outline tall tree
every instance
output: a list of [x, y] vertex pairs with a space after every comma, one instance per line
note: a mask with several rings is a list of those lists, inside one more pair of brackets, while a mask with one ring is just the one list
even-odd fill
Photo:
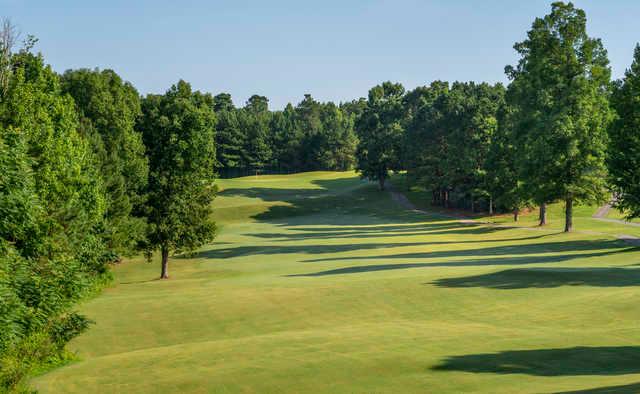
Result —
[[303, 139], [303, 134], [296, 126], [296, 110], [290, 102], [283, 111], [279, 111], [274, 113], [271, 119], [270, 126], [273, 148], [273, 158], [274, 166], [281, 170], [294, 171], [303, 169], [303, 156], [301, 150]]
[[447, 187], [443, 171], [443, 159], [446, 155], [446, 132], [441, 125], [444, 118], [444, 107], [450, 87], [447, 82], [435, 81], [428, 86], [409, 92], [405, 100], [405, 111], [404, 120], [406, 131], [403, 143], [404, 149], [404, 162], [407, 168], [407, 176], [411, 184], [424, 186], [432, 191], [432, 203], [447, 204]]
[[514, 221], [518, 221], [519, 213], [521, 209], [528, 205], [527, 196], [522, 187], [522, 182], [519, 180], [515, 162], [517, 154], [515, 147], [516, 142], [514, 138], [512, 122], [513, 122], [511, 108], [503, 104], [499, 110], [497, 115], [498, 121], [498, 127], [492, 137], [485, 165], [486, 171], [486, 188], [490, 194], [491, 198], [489, 209], [492, 213], [492, 204], [504, 210], [513, 212], [514, 216]]
[[518, 122], [514, 125], [518, 142], [518, 164], [526, 187], [538, 203], [545, 203], [561, 197], [565, 202], [565, 231], [572, 231], [573, 204], [577, 202], [602, 201], [605, 197], [605, 150], [607, 138], [606, 131], [611, 115], [608, 105], [610, 71], [606, 52], [600, 40], [589, 37], [586, 31], [586, 14], [569, 3], [554, 2], [550, 14], [535, 20], [525, 40], [513, 46], [521, 57], [516, 67], [507, 66], [506, 73], [512, 81], [509, 98]]
[[134, 129], [136, 120], [140, 113], [140, 102], [138, 92], [130, 83], [124, 81], [112, 70], [96, 70], [80, 69], [66, 71], [62, 77], [62, 91], [73, 96], [80, 118], [80, 130], [92, 144], [92, 148], [99, 161], [100, 172], [107, 192], [106, 229], [104, 236], [109, 247], [121, 253], [130, 253], [144, 236], [144, 219], [133, 214], [141, 214], [140, 209], [144, 201], [144, 188], [147, 182], [148, 166], [141, 134]]
[[640, 45], [635, 45], [634, 58], [630, 68], [626, 70], [624, 78], [618, 82], [612, 98], [612, 105], [617, 114], [617, 118], [612, 124], [610, 131], [610, 142], [608, 162], [610, 184], [616, 197], [615, 202], [616, 206], [624, 212], [628, 218], [640, 217]]
[[252, 95], [239, 115], [239, 123], [241, 128], [245, 133], [245, 145], [244, 149], [245, 157], [245, 161], [250, 168], [257, 173], [267, 166], [271, 162], [272, 156], [270, 129], [269, 130], [270, 113], [268, 109], [268, 100], [265, 96]]
[[217, 94], [213, 99], [217, 122], [216, 125], [216, 145], [218, 164], [223, 174], [230, 176], [234, 174], [234, 170], [244, 167], [245, 163], [243, 162], [245, 141], [244, 136], [241, 131], [236, 109], [233, 104], [230, 94], [226, 93]]
[[400, 149], [403, 133], [402, 122], [404, 110], [402, 101], [404, 93], [404, 88], [400, 83], [385, 82], [373, 88], [369, 91], [367, 104], [356, 126], [359, 142], [356, 154], [357, 158], [357, 168], [363, 177], [372, 180], [378, 181], [380, 190], [383, 190], [390, 170], [400, 170]]
[[321, 106], [321, 113], [322, 131], [318, 143], [319, 147], [317, 148], [316, 157], [317, 162], [322, 169], [335, 170], [343, 171], [352, 168], [354, 164], [355, 152], [357, 144], [357, 138], [354, 128], [354, 117], [347, 114], [332, 102], [328, 102]]
[[303, 100], [295, 107], [295, 126], [297, 130], [297, 134], [301, 137], [300, 154], [303, 170], [316, 170], [322, 168], [317, 159], [322, 156], [323, 132], [323, 123], [321, 118], [322, 104], [317, 101], [309, 94], [305, 94]]
[[212, 201], [215, 195], [214, 177], [215, 173], [215, 115], [211, 106], [206, 103], [197, 92], [192, 92], [189, 84], [181, 80], [163, 95], [149, 95], [142, 101], [142, 114], [138, 127], [142, 131], [150, 166], [148, 190], [149, 197], [146, 206], [149, 224], [148, 229], [146, 248], [149, 254], [154, 250], [159, 249], [162, 257], [161, 278], [168, 278], [168, 253], [194, 249], [212, 240], [215, 233], [215, 223], [210, 219]]

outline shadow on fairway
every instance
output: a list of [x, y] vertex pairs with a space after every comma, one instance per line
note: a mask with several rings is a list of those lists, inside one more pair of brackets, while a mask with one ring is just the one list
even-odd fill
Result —
[[640, 347], [634, 346], [580, 347], [554, 349], [526, 350], [506, 351], [498, 353], [477, 354], [447, 357], [442, 363], [430, 369], [438, 371], [457, 371], [481, 373], [512, 374], [525, 374], [539, 376], [566, 376], [589, 375], [618, 375], [640, 373]]
[[[362, 260], [436, 258], [469, 257], [516, 255], [518, 256], [511, 259], [515, 264], [520, 264], [532, 258], [541, 258], [541, 262], [547, 262], [547, 259], [553, 259], [565, 257], [566, 256], [552, 256], [520, 257], [524, 255], [551, 253], [558, 253], [595, 250], [606, 251], [605, 254], [630, 250], [636, 250], [633, 248], [621, 249], [625, 244], [617, 240], [578, 240], [576, 241], [563, 241], [524, 245], [520, 244], [516, 245], [507, 245], [463, 250], [431, 251], [396, 254], [373, 256], [353, 256], [341, 258], [325, 258], [304, 260], [308, 262], [339, 261], [354, 260]], [[485, 260], [487, 265], [492, 265], [491, 260]], [[590, 257], [585, 255], [576, 257]]]
[[185, 255], [184, 258], [198, 258], [221, 259], [255, 255], [292, 254], [312, 254], [337, 253], [359, 250], [365, 250], [424, 245], [424, 242], [412, 242], [408, 243], [358, 243], [333, 245], [329, 244], [325, 245], [289, 245], [277, 246], [279, 245], [243, 246], [228, 248], [212, 249], [189, 255]]
[[[634, 250], [634, 248], [622, 249], [620, 241], [571, 241], [536, 244], [477, 248], [466, 250], [455, 250], [424, 252], [369, 256], [337, 257], [302, 260], [305, 262], [312, 262], [356, 260], [412, 259], [417, 258], [444, 259], [466, 257], [477, 257], [474, 259], [468, 259], [451, 262], [415, 264], [402, 264], [388, 265], [393, 268], [404, 266], [457, 266], [527, 264], [538, 263], [559, 262], [582, 257], [594, 257]], [[463, 243], [453, 241], [437, 242], [372, 243], [323, 244], [315, 245], [271, 245], [243, 246], [213, 249], [179, 257], [219, 259], [256, 255], [293, 254], [308, 254], [312, 255], [337, 253], [361, 250], [370, 250], [391, 248]], [[598, 250], [598, 253], [561, 255], [527, 256], [534, 254], [587, 251]], [[494, 256], [517, 255], [507, 258], [495, 259]], [[371, 266], [364, 266], [364, 270]]]
[[614, 268], [525, 268], [506, 270], [487, 274], [465, 277], [440, 279], [430, 283], [439, 287], [459, 288], [480, 287], [496, 289], [549, 288], [564, 286], [624, 287], [629, 286], [638, 286], [640, 282], [640, 269]]
[[[453, 267], [482, 266], [501, 265], [511, 265], [553, 263], [565, 262], [574, 259], [597, 257], [601, 257], [622, 252], [620, 251], [611, 251], [609, 252], [586, 253], [566, 255], [536, 256], [525, 256], [521, 257], [468, 259], [457, 261], [438, 262], [428, 263], [407, 263], [357, 266], [353, 266], [310, 273], [291, 274], [285, 276], [290, 277], [317, 277], [331, 275], [336, 275], [360, 273], [414, 268]], [[454, 256], [455, 252], [450, 253]], [[378, 257], [381, 259], [385, 257]]]
[[[425, 223], [420, 225], [405, 229], [379, 230], [363, 229], [359, 231], [354, 230], [350, 231], [342, 231], [338, 228], [333, 231], [325, 231], [298, 233], [249, 233], [248, 236], [272, 240], [285, 241], [291, 241], [323, 239], [379, 238], [404, 237], [415, 236], [444, 234], [461, 235], [474, 235], [494, 233], [504, 229], [493, 228], [459, 224], [450, 225]], [[424, 244], [435, 245], [445, 244], [486, 243], [535, 240], [550, 236], [557, 235], [557, 233], [547, 233], [533, 236], [512, 238], [503, 238], [497, 237], [486, 239], [443, 241], [430, 242]], [[443, 230], [445, 229], [456, 229], [451, 231]], [[300, 231], [295, 228], [291, 228], [291, 230]], [[465, 229], [461, 229], [464, 225]]]
[[635, 394], [640, 393], [640, 383], [634, 383], [632, 384], [622, 385], [601, 387], [597, 388], [573, 391], [557, 392], [553, 394], [631, 394]]
[[406, 236], [436, 234], [451, 229], [460, 229], [463, 227], [468, 228], [472, 232], [474, 227], [479, 230], [481, 226], [459, 224], [450, 222], [437, 223], [437, 222], [400, 225], [382, 225], [360, 226], [356, 227], [350, 226], [345, 226], [323, 227], [317, 228], [307, 227], [301, 228], [295, 226], [288, 228], [296, 233], [251, 233], [247, 235], [259, 238], [287, 240], [295, 240], [341, 238], [361, 238]]

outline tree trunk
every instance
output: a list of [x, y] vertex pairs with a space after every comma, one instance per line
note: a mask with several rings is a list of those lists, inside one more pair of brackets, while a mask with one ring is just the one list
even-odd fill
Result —
[[547, 220], [547, 208], [546, 203], [542, 203], [540, 206], [539, 219], [539, 226], [545, 226], [547, 223], [546, 218]]
[[489, 196], [489, 215], [493, 216], [493, 203], [492, 196]]
[[564, 231], [567, 232], [571, 232], [573, 228], [572, 216], [573, 212], [573, 201], [572, 197], [568, 197], [565, 201], [565, 227]]
[[169, 252], [168, 247], [163, 246], [161, 249], [162, 260], [161, 265], [161, 279], [165, 279], [169, 278], [168, 273], [168, 258]]
[[513, 213], [514, 217], [514, 222], [518, 222], [519, 218], [519, 209], [516, 208]]
[[475, 213], [475, 200], [472, 196], [471, 201], [471, 212], [474, 213]]
[[385, 189], [385, 180], [384, 176], [380, 175], [378, 180], [379, 184], [379, 190], [382, 191]]

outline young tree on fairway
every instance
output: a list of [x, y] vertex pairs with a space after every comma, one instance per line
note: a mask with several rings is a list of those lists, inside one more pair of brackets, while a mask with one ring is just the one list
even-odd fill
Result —
[[216, 190], [214, 182], [216, 156], [215, 143], [215, 116], [213, 110], [198, 92], [193, 93], [188, 83], [180, 81], [163, 95], [149, 95], [142, 101], [142, 116], [139, 123], [149, 160], [148, 200], [146, 206], [149, 227], [145, 247], [149, 255], [154, 250], [160, 249], [162, 258], [161, 278], [168, 278], [168, 256], [171, 251], [177, 252], [194, 249], [212, 240], [215, 234], [215, 224], [210, 218], [211, 206]]
[[403, 131], [402, 124], [404, 113], [403, 104], [404, 88], [400, 83], [385, 82], [381, 85], [376, 86], [369, 91], [367, 105], [357, 123], [356, 128], [359, 138], [359, 142], [356, 153], [357, 161], [357, 169], [366, 179], [378, 181], [380, 190], [384, 190], [386, 180], [390, 170], [397, 170], [400, 166], [400, 148], [402, 144]]
[[609, 177], [611, 186], [616, 197], [616, 205], [630, 218], [640, 217], [640, 45], [637, 45], [634, 52], [634, 61], [625, 73], [623, 80], [618, 83], [612, 98], [612, 105], [617, 113], [617, 119], [613, 122], [610, 132], [610, 146], [608, 159]]
[[608, 103], [610, 71], [606, 52], [600, 40], [589, 37], [586, 31], [586, 17], [584, 11], [577, 9], [570, 3], [555, 2], [549, 15], [535, 20], [526, 40], [513, 46], [522, 58], [515, 67], [508, 66], [505, 70], [512, 82], [508, 96], [516, 119], [514, 130], [518, 144], [518, 168], [526, 188], [538, 203], [545, 203], [561, 197], [565, 202], [565, 231], [572, 231], [573, 203], [602, 201], [605, 196], [605, 150], [607, 138], [606, 130], [611, 117]]

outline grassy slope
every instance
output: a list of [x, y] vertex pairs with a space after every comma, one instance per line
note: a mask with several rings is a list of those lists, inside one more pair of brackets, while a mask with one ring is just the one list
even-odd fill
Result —
[[405, 212], [393, 206], [390, 197], [348, 173], [315, 173], [292, 176], [276, 176], [223, 181], [216, 215], [223, 228], [217, 241], [192, 258], [173, 258], [169, 281], [156, 281], [159, 265], [133, 261], [116, 268], [118, 284], [81, 308], [98, 324], [71, 343], [83, 360], [40, 377], [33, 382], [43, 392], [256, 392], [484, 392], [499, 393], [554, 392], [621, 386], [618, 392], [640, 390], [639, 297], [640, 253], [607, 235], [563, 234], [555, 230], [497, 229]]

